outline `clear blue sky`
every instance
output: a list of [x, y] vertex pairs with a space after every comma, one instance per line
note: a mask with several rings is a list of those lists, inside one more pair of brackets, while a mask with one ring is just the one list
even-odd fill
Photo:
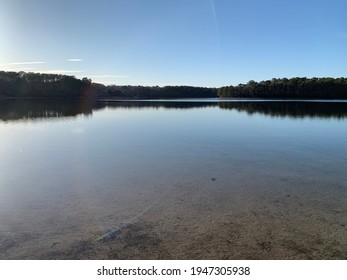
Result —
[[168, 85], [219, 86], [284, 77], [347, 77], [347, 0], [129, 0], [0, 0], [0, 70], [26, 71], [70, 74], [79, 77], [89, 76], [93, 81], [109, 84], [150, 85]]

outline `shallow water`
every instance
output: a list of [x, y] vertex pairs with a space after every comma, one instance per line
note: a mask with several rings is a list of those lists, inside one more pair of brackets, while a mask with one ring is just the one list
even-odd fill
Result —
[[0, 259], [252, 259], [347, 259], [347, 102], [300, 102], [296, 101], [266, 102], [201, 100], [197, 102], [187, 101], [108, 102], [96, 103], [86, 100], [62, 101], [13, 100], [0, 102]]

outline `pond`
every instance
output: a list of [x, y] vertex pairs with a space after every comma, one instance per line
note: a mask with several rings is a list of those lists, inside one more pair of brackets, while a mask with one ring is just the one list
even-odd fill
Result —
[[98, 101], [78, 99], [74, 100], [0, 100], [0, 259], [347, 259], [347, 103], [342, 101], [234, 100], [222, 100]]

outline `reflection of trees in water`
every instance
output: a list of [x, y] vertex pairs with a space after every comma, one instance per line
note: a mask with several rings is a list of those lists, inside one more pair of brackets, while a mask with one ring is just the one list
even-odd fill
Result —
[[107, 107], [112, 108], [133, 108], [140, 109], [150, 108], [181, 109], [187, 109], [211, 107], [218, 107], [222, 109], [236, 110], [240, 112], [246, 112], [249, 114], [257, 113], [277, 117], [283, 117], [302, 118], [309, 117], [332, 118], [347, 118], [347, 103], [343, 102], [315, 102], [283, 101], [279, 102], [273, 101], [269, 102], [265, 101], [261, 101], [253, 102], [249, 101], [235, 102], [211, 102], [205, 101], [193, 102], [171, 101], [173, 102], [140, 101], [136, 102], [132, 101], [123, 101], [121, 102], [111, 102], [107, 103]]
[[66, 100], [56, 99], [48, 99], [50, 100], [42, 99], [31, 99], [23, 100], [13, 99], [13, 100], [0, 101], [0, 119], [4, 121], [17, 120], [23, 120], [46, 119], [55, 118], [70, 117], [74, 117], [81, 114], [87, 115], [91, 115], [93, 111], [94, 104], [89, 102], [87, 99], [70, 99]]
[[347, 117], [347, 103], [341, 102], [299, 102], [295, 101], [287, 102], [289, 101], [278, 102], [275, 101], [271, 102], [223, 102], [219, 103], [219, 107], [223, 109], [236, 110], [240, 112], [247, 112], [248, 114], [252, 114], [257, 113], [274, 117], [279, 117], [302, 118], [308, 117], [329, 118], [336, 118], [341, 119]]
[[15, 99], [11, 100], [4, 100], [0, 101], [0, 120], [6, 121], [15, 120], [22, 120], [45, 119], [68, 117], [75, 117], [79, 115], [91, 115], [93, 111], [105, 108], [114, 109], [137, 109], [179, 109], [184, 110], [188, 109], [212, 107], [217, 107], [228, 110], [236, 110], [240, 112], [246, 112], [249, 114], [257, 113], [270, 116], [279, 117], [304, 118], [306, 117], [335, 118], [341, 119], [347, 117], [347, 103], [327, 102], [275, 102], [252, 102], [248, 101], [238, 102], [209, 102], [208, 100], [191, 102], [181, 101], [102, 101], [104, 102], [88, 99]]
[[116, 102], [112, 101], [110, 102], [106, 102], [108, 108], [127, 108], [132, 109], [130, 108], [143, 109], [150, 108], [154, 109], [158, 109], [162, 108], [167, 109], [189, 109], [198, 108], [213, 107], [217, 106], [217, 102], [201, 101], [196, 101], [192, 102], [188, 101], [118, 101]]
[[113, 109], [121, 108], [132, 109], [143, 109], [154, 108], [158, 109], [163, 108], [170, 109], [181, 109], [200, 108], [213, 106], [217, 103], [207, 102], [200, 103], [198, 102], [156, 102], [118, 101], [106, 102], [87, 99], [77, 99], [18, 99], [4, 100], [0, 101], [0, 120], [6, 121], [15, 120], [24, 120], [47, 119], [51, 118], [74, 117], [81, 115], [91, 115], [94, 111], [102, 109], [107, 107]]

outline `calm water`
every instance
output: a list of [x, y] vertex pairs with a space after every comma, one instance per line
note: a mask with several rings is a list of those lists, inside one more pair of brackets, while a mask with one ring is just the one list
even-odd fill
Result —
[[97, 259], [101, 258], [146, 259], [347, 259], [347, 102], [267, 102], [259, 101], [217, 102], [209, 100], [191, 101], [103, 102], [97, 103], [86, 100], [64, 101], [0, 101], [0, 259]]

